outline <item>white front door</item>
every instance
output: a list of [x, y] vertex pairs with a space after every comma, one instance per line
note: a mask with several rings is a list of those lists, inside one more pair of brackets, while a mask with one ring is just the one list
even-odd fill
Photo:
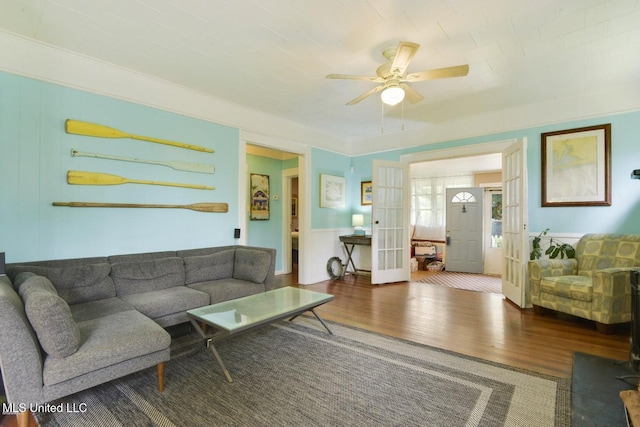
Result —
[[483, 224], [482, 220], [483, 198], [483, 189], [479, 187], [468, 188], [446, 188], [446, 263], [445, 267], [447, 271], [475, 273], [483, 273]]
[[503, 235], [503, 251], [504, 261], [502, 279], [502, 292], [507, 298], [520, 307], [526, 307], [526, 268], [528, 257], [527, 202], [526, 138], [522, 138], [503, 151], [503, 203], [502, 207], [503, 217], [502, 231]]
[[408, 232], [409, 228], [409, 164], [396, 162], [373, 160], [372, 193], [372, 250], [371, 257], [372, 271], [371, 280], [372, 284], [376, 284], [406, 281], [410, 280], [410, 245]]

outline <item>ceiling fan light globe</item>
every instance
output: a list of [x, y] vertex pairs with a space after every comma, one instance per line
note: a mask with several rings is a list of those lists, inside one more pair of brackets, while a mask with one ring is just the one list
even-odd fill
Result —
[[391, 86], [383, 90], [381, 94], [381, 98], [382, 102], [388, 105], [392, 106], [396, 105], [404, 100], [405, 92], [402, 88], [395, 86]]

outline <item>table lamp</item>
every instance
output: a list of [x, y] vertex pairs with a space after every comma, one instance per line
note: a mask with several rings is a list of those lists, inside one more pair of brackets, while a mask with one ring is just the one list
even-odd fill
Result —
[[365, 235], [365, 231], [362, 227], [364, 224], [364, 215], [362, 214], [353, 214], [352, 217], [352, 226], [355, 227], [354, 230], [354, 235], [359, 236], [363, 236]]

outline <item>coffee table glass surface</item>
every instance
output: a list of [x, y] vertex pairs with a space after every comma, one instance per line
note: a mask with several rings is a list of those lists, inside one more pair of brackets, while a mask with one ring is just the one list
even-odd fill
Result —
[[333, 295], [291, 287], [284, 287], [270, 291], [236, 299], [188, 311], [190, 317], [225, 330], [231, 334], [262, 324], [270, 323], [277, 319], [293, 316], [321, 305], [334, 299]]

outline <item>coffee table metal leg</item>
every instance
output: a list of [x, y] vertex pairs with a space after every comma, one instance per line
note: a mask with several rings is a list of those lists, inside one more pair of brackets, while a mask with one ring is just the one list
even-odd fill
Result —
[[213, 344], [211, 339], [207, 340], [207, 345], [211, 350], [218, 363], [226, 378], [229, 383], [233, 382], [233, 380], [223, 361], [221, 357], [215, 348]]
[[329, 333], [333, 335], [333, 333], [328, 326], [323, 320], [316, 312], [314, 308], [310, 309], [310, 310], [321, 323]]

